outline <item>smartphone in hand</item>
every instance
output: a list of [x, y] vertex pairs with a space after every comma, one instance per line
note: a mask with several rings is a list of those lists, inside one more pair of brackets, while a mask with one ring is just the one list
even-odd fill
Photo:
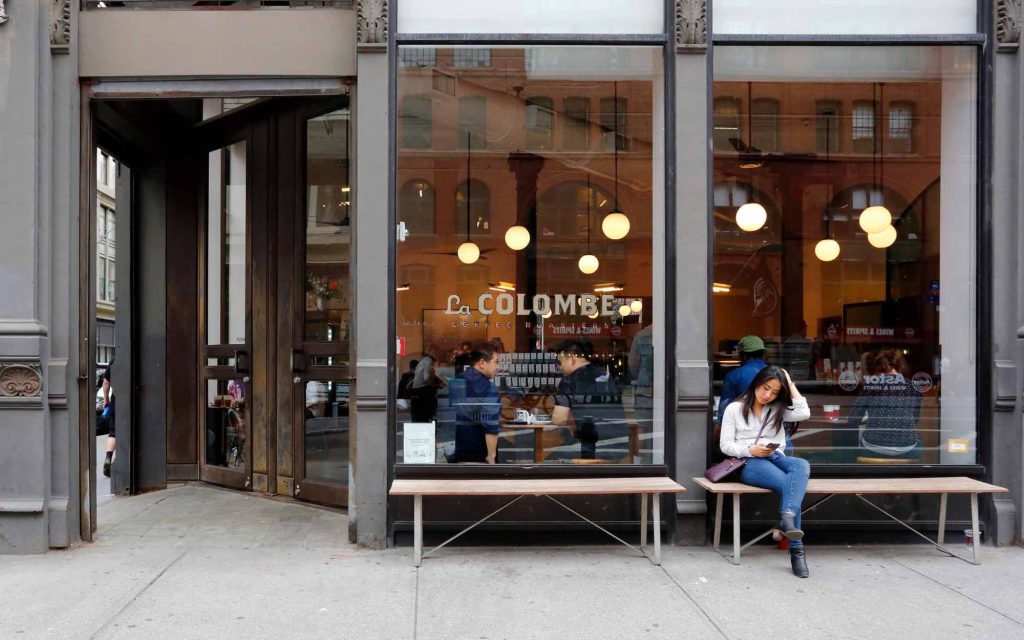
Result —
[[780, 446], [779, 443], [775, 443], [773, 442], [771, 443], [766, 443], [764, 446], [769, 449], [774, 451], [775, 450]]

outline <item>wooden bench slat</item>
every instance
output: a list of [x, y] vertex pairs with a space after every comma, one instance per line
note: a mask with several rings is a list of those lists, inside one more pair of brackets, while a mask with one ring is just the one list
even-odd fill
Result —
[[487, 495], [495, 496], [508, 495], [567, 495], [677, 493], [686, 492], [685, 488], [668, 477], [625, 477], [619, 478], [495, 479], [395, 479], [388, 494], [396, 496], [454, 496]]
[[[1006, 493], [1008, 489], [965, 477], [913, 477], [909, 478], [865, 478], [809, 479], [807, 493], [822, 494], [822, 493], [855, 494], [920, 493], [930, 494], [951, 493]], [[735, 493], [746, 494], [771, 493], [770, 490], [735, 482], [727, 482], [713, 483], [702, 477], [695, 477], [694, 481], [700, 486], [711, 493]]]

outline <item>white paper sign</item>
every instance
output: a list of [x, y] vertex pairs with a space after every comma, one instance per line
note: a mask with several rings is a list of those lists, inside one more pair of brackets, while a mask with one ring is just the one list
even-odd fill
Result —
[[431, 464], [435, 462], [435, 451], [436, 445], [435, 422], [427, 423], [404, 423], [404, 463]]

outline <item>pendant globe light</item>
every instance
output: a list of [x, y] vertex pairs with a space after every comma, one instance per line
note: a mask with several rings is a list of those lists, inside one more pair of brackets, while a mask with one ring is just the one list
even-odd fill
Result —
[[602, 225], [602, 231], [607, 238], [614, 240], [618, 240], [626, 237], [630, 230], [630, 222], [628, 217], [620, 210], [618, 194], [619, 183], [618, 172], [618, 108], [617, 81], [614, 81], [614, 87], [613, 110], [614, 108], [613, 141], [614, 158], [615, 204], [613, 211], [603, 218]]
[[886, 248], [892, 245], [896, 240], [898, 235], [896, 230], [891, 224], [881, 231], [881, 232], [868, 234], [868, 240], [871, 245], [876, 248]]
[[467, 131], [467, 170], [466, 193], [466, 241], [460, 245], [457, 251], [458, 259], [465, 264], [474, 264], [480, 258], [480, 249], [475, 243], [471, 241], [471, 167], [470, 163], [471, 155], [471, 134]]
[[760, 230], [765, 224], [767, 220], [767, 213], [765, 209], [761, 204], [754, 202], [749, 202], [739, 207], [736, 213], [736, 223], [742, 230], [751, 232]]
[[528, 246], [531, 238], [529, 230], [525, 227], [521, 225], [514, 225], [507, 230], [505, 234], [505, 241], [507, 246], [511, 249], [517, 251], [524, 249]]
[[[832, 196], [831, 191], [831, 173], [830, 170], [827, 174], [829, 178], [828, 186], [827, 201], [825, 211], [825, 238], [819, 241], [816, 245], [814, 249], [815, 256], [822, 262], [830, 262], [835, 260], [840, 254], [841, 248], [838, 242], [833, 238], [830, 225], [831, 221], [831, 213], [830, 208]], [[830, 119], [826, 117], [826, 165], [830, 160]]]
[[589, 174], [588, 173], [587, 184], [587, 221], [586, 225], [587, 231], [587, 253], [580, 257], [578, 263], [578, 267], [581, 272], [588, 275], [596, 272], [600, 265], [598, 258], [591, 253], [590, 240], [591, 216], [591, 205], [592, 193]]
[[[869, 196], [869, 206], [860, 213], [859, 224], [864, 232], [870, 235], [884, 232], [891, 225], [892, 217], [890, 212], [883, 204], [871, 205]], [[875, 142], [880, 136], [873, 119], [873, 158], [873, 184], [884, 201], [884, 147], [883, 145], [878, 159], [881, 176], [881, 186], [875, 179], [874, 165], [875, 161]], [[874, 104], [878, 104], [879, 116], [878, 121], [881, 121], [881, 114], [884, 110], [883, 90], [879, 84], [879, 100]]]
[[[765, 224], [767, 220], [767, 212], [762, 204], [755, 202], [748, 202], [737, 209], [735, 218], [737, 224], [743, 231], [752, 232], [760, 230]], [[752, 148], [752, 96], [751, 83], [748, 81], [747, 126], [748, 140], [746, 144], [747, 149]], [[751, 165], [747, 168], [760, 168], [763, 163], [758, 162], [755, 166]]]

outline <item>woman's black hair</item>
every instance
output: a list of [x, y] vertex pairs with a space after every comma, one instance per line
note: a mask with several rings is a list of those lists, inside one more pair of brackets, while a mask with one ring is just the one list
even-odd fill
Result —
[[771, 379], [775, 379], [780, 383], [781, 387], [775, 401], [765, 407], [766, 410], [770, 410], [769, 422], [766, 426], [766, 431], [771, 427], [773, 435], [777, 435], [782, 428], [784, 410], [792, 404], [792, 395], [785, 375], [780, 367], [773, 365], [768, 365], [757, 373], [745, 392], [738, 400], [742, 405], [742, 414], [745, 421], [749, 418], [756, 400], [755, 391]]

